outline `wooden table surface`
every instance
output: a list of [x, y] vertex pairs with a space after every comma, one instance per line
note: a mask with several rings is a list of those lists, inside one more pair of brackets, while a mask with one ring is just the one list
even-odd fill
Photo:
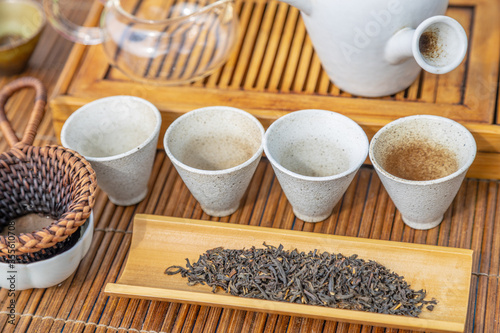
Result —
[[[372, 168], [363, 166], [332, 216], [322, 223], [309, 224], [294, 218], [291, 208], [282, 192], [268, 161], [264, 158], [260, 164], [244, 200], [243, 207], [230, 217], [215, 219], [204, 214], [181, 180], [163, 151], [159, 150], [156, 157], [147, 198], [136, 206], [122, 207], [114, 206], [100, 190], [94, 211], [96, 227], [91, 248], [75, 273], [63, 283], [47, 289], [35, 289], [16, 292], [14, 299], [8, 295], [8, 290], [0, 289], [0, 332], [11, 332], [208, 332], [394, 332], [399, 330], [356, 325], [344, 323], [203, 306], [112, 297], [103, 294], [105, 283], [116, 281], [123, 268], [131, 242], [133, 216], [137, 213], [144, 213], [272, 227], [360, 237], [474, 249], [473, 269], [466, 332], [500, 332], [500, 205], [500, 192], [499, 181], [467, 178], [440, 226], [428, 231], [419, 231], [406, 227]], [[41, 79], [51, 94], [73, 45], [56, 34], [51, 27], [47, 25], [27, 70], [19, 76], [31, 75]], [[23, 91], [15, 95], [7, 106], [8, 116], [18, 133], [23, 133], [33, 103], [29, 100], [33, 97], [32, 91]], [[48, 111], [40, 127], [34, 145], [58, 143], [52, 125], [51, 115]], [[83, 21], [87, 7], [72, 8], [71, 18]], [[15, 300], [15, 324], [9, 323], [9, 306], [11, 299]], [[0, 76], [0, 87], [15, 78]], [[0, 152], [9, 148], [0, 134]]]

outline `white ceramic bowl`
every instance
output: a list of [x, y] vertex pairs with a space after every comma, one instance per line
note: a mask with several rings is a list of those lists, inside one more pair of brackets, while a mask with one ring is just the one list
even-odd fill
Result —
[[34, 288], [47, 288], [59, 284], [69, 277], [77, 268], [80, 262], [89, 250], [92, 241], [94, 228], [93, 213], [82, 227], [82, 234], [76, 244], [71, 248], [63, 253], [42, 261], [26, 264], [18, 264], [0, 263], [0, 287], [5, 289], [17, 291]]

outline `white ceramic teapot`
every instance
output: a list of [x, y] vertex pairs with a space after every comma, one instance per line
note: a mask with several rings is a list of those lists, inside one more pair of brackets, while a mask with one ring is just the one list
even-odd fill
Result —
[[448, 0], [281, 0], [300, 9], [308, 33], [324, 68], [332, 82], [343, 90], [356, 95], [372, 97], [390, 95], [405, 89], [418, 77], [421, 68], [431, 73], [442, 74], [451, 71], [461, 63], [467, 50], [467, 37], [463, 28], [457, 21], [443, 15], [448, 7]]

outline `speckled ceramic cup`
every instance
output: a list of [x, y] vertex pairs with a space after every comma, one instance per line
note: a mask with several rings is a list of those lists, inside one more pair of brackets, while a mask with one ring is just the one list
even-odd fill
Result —
[[157, 108], [149, 102], [141, 98], [130, 96], [113, 96], [96, 100], [83, 106], [72, 114], [66, 121], [62, 128], [61, 137], [62, 145], [78, 152], [87, 159], [95, 170], [99, 187], [105, 192], [113, 204], [125, 206], [137, 204], [145, 198], [148, 191], [147, 184], [152, 171], [161, 123], [161, 115]]
[[322, 110], [302, 110], [287, 114], [274, 122], [267, 130], [264, 141], [264, 152], [271, 163], [280, 184], [291, 205], [296, 216], [306, 222], [319, 222], [328, 218], [350, 184], [356, 173], [367, 157], [369, 144], [366, 134], [359, 125], [349, 118], [334, 112]]
[[181, 116], [172, 123], [167, 130], [164, 139], [164, 146], [168, 156], [191, 193], [200, 204], [205, 213], [212, 216], [226, 216], [235, 212], [239, 207], [241, 199], [246, 191], [261, 158], [263, 149], [262, 144], [264, 129], [258, 120], [250, 114], [242, 110], [230, 107], [212, 106], [191, 111]]
[[463, 125], [444, 117], [425, 115], [418, 115], [398, 119], [386, 125], [375, 134], [370, 145], [369, 155], [372, 163], [385, 188], [397, 208], [401, 213], [404, 223], [413, 228], [425, 230], [438, 226], [441, 222], [446, 211], [452, 202], [460, 187], [468, 169], [474, 160], [476, 153], [476, 143], [470, 132]]

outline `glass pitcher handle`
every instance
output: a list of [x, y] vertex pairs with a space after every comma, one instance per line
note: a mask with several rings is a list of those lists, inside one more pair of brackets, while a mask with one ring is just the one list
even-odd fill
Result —
[[[43, 0], [43, 7], [48, 20], [54, 28], [57, 31], [70, 41], [88, 45], [93, 45], [102, 43], [103, 39], [103, 36], [100, 28], [96, 27], [86, 27], [80, 26], [68, 20], [61, 12], [59, 4], [60, 0]], [[98, 0], [104, 5], [106, 4], [107, 0]]]

